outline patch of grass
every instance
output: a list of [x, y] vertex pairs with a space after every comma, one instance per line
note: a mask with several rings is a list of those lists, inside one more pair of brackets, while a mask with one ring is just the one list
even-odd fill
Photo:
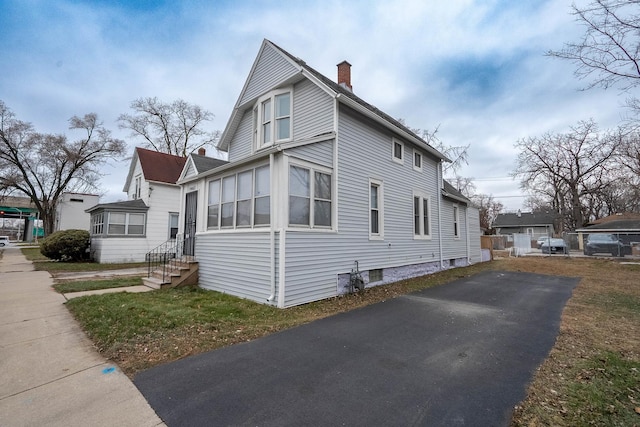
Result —
[[198, 288], [180, 288], [134, 294], [122, 293], [76, 298], [66, 303], [68, 307], [100, 350], [102, 354], [118, 363], [127, 374], [132, 375], [139, 370], [194, 354], [240, 342], [248, 341], [287, 328], [391, 298], [413, 291], [433, 286], [473, 274], [491, 268], [488, 262], [465, 268], [459, 268], [383, 286], [378, 286], [361, 293], [328, 299], [284, 310], [223, 294]]
[[626, 426], [638, 425], [640, 416], [634, 409], [640, 405], [640, 362], [627, 360], [613, 352], [605, 352], [591, 357], [579, 366], [579, 372], [575, 381], [568, 386], [568, 422], [573, 425]]
[[39, 248], [21, 248], [20, 250], [27, 259], [27, 260], [34, 261], [51, 261], [50, 259], [43, 255], [41, 253]]
[[142, 285], [142, 279], [139, 277], [125, 277], [121, 278], [104, 280], [74, 281], [56, 284], [52, 287], [59, 293], [66, 293], [86, 291], [122, 287]]
[[22, 252], [28, 260], [33, 261], [34, 269], [39, 271], [60, 272], [93, 271], [105, 271], [118, 269], [142, 267], [146, 266], [147, 262], [129, 263], [124, 263], [102, 264], [94, 262], [64, 262], [52, 260], [41, 254], [39, 248], [21, 248]]

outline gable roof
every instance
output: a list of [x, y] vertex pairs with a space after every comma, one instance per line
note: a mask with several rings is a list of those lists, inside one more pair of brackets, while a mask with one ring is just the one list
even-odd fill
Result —
[[610, 220], [586, 227], [580, 228], [575, 231], [603, 231], [614, 231], [627, 231], [640, 232], [640, 217], [636, 219], [626, 219]]
[[151, 181], [172, 184], [176, 183], [186, 162], [186, 157], [182, 157], [156, 151], [145, 149], [140, 147], [136, 147], [131, 162], [129, 172], [123, 191], [127, 192], [130, 186], [137, 160], [141, 161], [140, 162], [145, 181]]
[[443, 154], [433, 147], [407, 127], [381, 110], [363, 100], [348, 89], [333, 81], [306, 64], [303, 60], [294, 56], [265, 38], [236, 104], [218, 145], [219, 149], [227, 151], [232, 136], [239, 124], [242, 114], [246, 108], [241, 108], [240, 103], [263, 50], [268, 46], [278, 52], [295, 67], [300, 78], [306, 77], [342, 103], [355, 109], [363, 114], [424, 149], [435, 157], [447, 161], [452, 161]]
[[548, 213], [542, 213], [538, 212], [534, 213], [502, 213], [498, 214], [492, 225], [494, 227], [511, 227], [534, 226], [542, 226], [553, 225], [555, 217], [554, 214]]
[[443, 180], [442, 196], [462, 203], [467, 204], [471, 201], [466, 197], [458, 190], [451, 184], [447, 180]]
[[624, 212], [626, 213], [618, 213], [601, 218], [591, 222], [591, 224], [599, 224], [608, 223], [613, 221], [626, 220], [640, 220], [640, 213]]
[[192, 153], [191, 157], [193, 164], [197, 171], [197, 173], [201, 173], [218, 167], [228, 163], [228, 161], [223, 160]]

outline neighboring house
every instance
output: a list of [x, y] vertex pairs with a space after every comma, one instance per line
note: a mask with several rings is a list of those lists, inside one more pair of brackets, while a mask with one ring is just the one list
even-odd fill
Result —
[[54, 227], [55, 231], [71, 229], [75, 229], [90, 230], [90, 215], [86, 210], [99, 203], [99, 196], [94, 194], [70, 193], [64, 192], [61, 197], [57, 207]]
[[588, 235], [597, 233], [604, 234], [615, 234], [624, 244], [631, 244], [635, 247], [640, 248], [640, 214], [634, 213], [619, 213], [593, 221], [590, 226], [576, 229], [579, 237], [580, 249], [583, 249], [583, 242]]
[[532, 212], [522, 212], [518, 211], [517, 213], [499, 213], [492, 225], [498, 235], [526, 234], [531, 236], [531, 240], [535, 240], [540, 237], [547, 236], [553, 236], [557, 233], [554, 225], [555, 215], [550, 213]]
[[[145, 261], [147, 253], [159, 245], [176, 237], [179, 227], [179, 216], [181, 200], [181, 191], [176, 182], [187, 163], [187, 158], [181, 157], [140, 148], [135, 148], [126, 182], [123, 189], [127, 194], [127, 201], [96, 205], [86, 211], [91, 214], [91, 250], [93, 258], [98, 262], [105, 263], [128, 262], [138, 262]], [[190, 159], [189, 165], [204, 163], [208, 161]], [[217, 159], [217, 166], [226, 162]], [[190, 157], [203, 157], [195, 154]]]
[[283, 307], [289, 307], [342, 294], [349, 290], [350, 272], [357, 265], [367, 287], [481, 261], [479, 218], [478, 211], [469, 201], [442, 179], [442, 164], [447, 158], [399, 122], [353, 94], [350, 79], [350, 64], [345, 61], [338, 65], [338, 84], [332, 81], [266, 39], [262, 45], [219, 143], [219, 148], [228, 152], [229, 163], [202, 173], [187, 167], [180, 178], [185, 209], [181, 228], [189, 217], [194, 219], [195, 253], [199, 263], [199, 283], [201, 287]]

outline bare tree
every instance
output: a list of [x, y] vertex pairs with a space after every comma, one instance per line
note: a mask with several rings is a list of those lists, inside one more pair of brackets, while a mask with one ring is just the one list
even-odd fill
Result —
[[576, 67], [575, 75], [581, 79], [591, 78], [588, 88], [598, 86], [606, 88], [616, 85], [621, 87], [625, 91], [640, 84], [640, 0], [596, 0], [583, 7], [572, 5], [573, 13], [577, 21], [586, 29], [580, 41], [566, 44], [562, 50], [547, 52], [549, 56], [570, 60], [575, 63]]
[[572, 229], [584, 225], [586, 214], [583, 204], [584, 197], [597, 193], [609, 184], [608, 174], [616, 154], [616, 138], [610, 134], [600, 135], [596, 124], [592, 120], [580, 122], [566, 134], [555, 134], [547, 133], [539, 137], [530, 137], [518, 141], [514, 146], [520, 150], [513, 176], [520, 178], [522, 188], [545, 199], [558, 208], [557, 212], [564, 217], [565, 229]]
[[190, 104], [183, 100], [179, 99], [169, 103], [162, 102], [157, 97], [151, 98], [140, 98], [133, 101], [129, 107], [134, 110], [134, 114], [121, 114], [118, 119], [120, 128], [130, 130], [132, 136], [142, 138], [146, 146], [157, 151], [180, 156], [185, 156], [199, 148], [204, 146], [216, 149], [215, 145], [220, 135], [220, 131], [208, 132], [202, 129], [204, 123], [213, 120], [213, 114], [197, 105]]
[[482, 194], [473, 194], [470, 198], [473, 203], [478, 207], [479, 211], [480, 227], [486, 230], [491, 229], [493, 223], [498, 215], [504, 207], [502, 203], [494, 199], [492, 195]]
[[88, 114], [81, 118], [74, 115], [69, 121], [71, 130], [82, 130], [83, 136], [71, 143], [65, 135], [42, 134], [34, 131], [33, 126], [29, 123], [16, 119], [14, 113], [0, 100], [0, 193], [22, 193], [29, 197], [39, 211], [40, 217], [43, 221], [45, 233], [50, 234], [54, 228], [55, 214], [59, 199], [63, 192], [96, 188], [97, 179], [101, 176], [98, 167], [105, 162], [123, 155], [126, 147], [124, 141], [111, 137], [110, 131], [105, 129], [95, 113]]

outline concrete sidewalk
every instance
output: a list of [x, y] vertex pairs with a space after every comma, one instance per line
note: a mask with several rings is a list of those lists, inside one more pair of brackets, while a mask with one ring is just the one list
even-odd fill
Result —
[[65, 298], [51, 289], [53, 281], [48, 272], [34, 271], [32, 263], [26, 260], [18, 248], [5, 248], [0, 263], [0, 424], [4, 427], [21, 426], [165, 426], [135, 386], [115, 365], [111, 364], [97, 353], [64, 305]]

